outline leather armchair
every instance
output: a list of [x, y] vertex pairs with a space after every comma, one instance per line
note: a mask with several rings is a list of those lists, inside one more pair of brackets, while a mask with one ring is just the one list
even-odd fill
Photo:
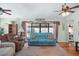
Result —
[[2, 41], [12, 42], [15, 43], [15, 51], [18, 51], [22, 49], [24, 45], [25, 41], [25, 40], [20, 37], [17, 36], [16, 38], [16, 35], [10, 34], [4, 34], [6, 35], [2, 36]]
[[11, 56], [15, 55], [15, 44], [12, 42], [2, 42], [1, 45], [2, 47], [0, 49], [0, 56]]

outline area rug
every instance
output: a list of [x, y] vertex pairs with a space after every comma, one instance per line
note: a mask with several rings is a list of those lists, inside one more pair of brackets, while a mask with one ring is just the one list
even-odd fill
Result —
[[25, 44], [24, 48], [20, 51], [16, 53], [16, 56], [68, 56], [68, 53], [62, 48], [57, 44], [56, 46], [27, 46], [27, 44]]

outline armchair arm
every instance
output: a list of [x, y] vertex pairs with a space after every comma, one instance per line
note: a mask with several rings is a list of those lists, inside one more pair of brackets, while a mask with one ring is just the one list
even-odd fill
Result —
[[25, 41], [25, 38], [23, 37], [16, 37], [15, 40], [20, 41]]
[[11, 42], [3, 42], [0, 44], [4, 47], [12, 47], [15, 51], [15, 43]]

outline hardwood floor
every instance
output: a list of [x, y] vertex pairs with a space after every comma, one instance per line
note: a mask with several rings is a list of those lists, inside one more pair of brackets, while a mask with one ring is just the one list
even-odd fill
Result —
[[70, 56], [79, 56], [79, 52], [76, 52], [75, 47], [71, 45], [68, 44], [70, 43], [60, 43], [58, 44], [68, 52]]
[[68, 56], [68, 53], [62, 48], [57, 44], [56, 46], [28, 46], [28, 43], [25, 43], [25, 44], [22, 50], [21, 50], [14, 55], [17, 56]]
[[[28, 56], [30, 51], [27, 51], [27, 50], [32, 50], [31, 53], [33, 52], [34, 53], [33, 55], [35, 55], [36, 56], [37, 54], [41, 56], [41, 55], [45, 55], [46, 56], [48, 54], [48, 55], [53, 55], [52, 53], [54, 53], [54, 55], [57, 55], [57, 54], [55, 54], [57, 51], [52, 52], [53, 51], [53, 49], [55, 50], [54, 47], [51, 47], [49, 46], [49, 48], [48, 47], [44, 47], [44, 46], [40, 48], [38, 47], [34, 47], [33, 46], [28, 48], [28, 44], [25, 44], [25, 47], [19, 52], [16, 54], [16, 56]], [[61, 48], [63, 48], [68, 53], [69, 56], [79, 56], [79, 52], [76, 52], [75, 47], [69, 43], [58, 43], [58, 46], [61, 46]], [[35, 54], [35, 52], [39, 49], [39, 53], [37, 53]], [[34, 49], [32, 49], [33, 47]], [[31, 49], [28, 49], [31, 48]], [[38, 49], [36, 50], [36, 49]], [[40, 49], [42, 49], [40, 50]], [[32, 55], [32, 54], [31, 54]], [[60, 54], [59, 55], [60, 55]]]

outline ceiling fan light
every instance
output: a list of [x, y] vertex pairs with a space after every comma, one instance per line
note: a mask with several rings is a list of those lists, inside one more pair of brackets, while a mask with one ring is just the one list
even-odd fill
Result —
[[67, 12], [66, 11], [66, 15], [69, 15], [71, 13]]
[[66, 13], [62, 13], [62, 16], [66, 16]]
[[62, 16], [67, 16], [71, 13], [67, 12], [64, 12], [63, 11]]

